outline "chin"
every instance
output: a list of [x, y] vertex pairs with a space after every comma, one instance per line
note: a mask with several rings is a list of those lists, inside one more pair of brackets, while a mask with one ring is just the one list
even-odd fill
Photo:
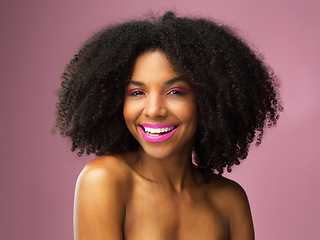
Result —
[[158, 159], [163, 159], [168, 157], [175, 154], [174, 153], [174, 152], [171, 148], [170, 150], [165, 147], [151, 147], [141, 146], [141, 147], [145, 154], [151, 158]]
[[181, 157], [185, 154], [192, 154], [193, 143], [191, 140], [188, 144], [184, 144], [183, 147], [175, 146], [177, 148], [174, 148], [171, 146], [175, 144], [169, 144], [162, 145], [164, 146], [158, 145], [148, 146], [148, 144], [146, 145], [140, 145], [145, 154], [150, 157], [156, 159], [164, 159], [172, 156], [177, 155], [180, 157]]

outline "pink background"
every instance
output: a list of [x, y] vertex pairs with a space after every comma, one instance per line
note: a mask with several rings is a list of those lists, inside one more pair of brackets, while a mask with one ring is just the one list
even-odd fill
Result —
[[70, 145], [58, 135], [51, 135], [50, 130], [53, 123], [53, 115], [56, 99], [53, 91], [58, 88], [60, 73], [67, 62], [86, 38], [101, 27], [109, 23], [130, 17], [138, 16], [151, 10], [162, 12], [169, 9], [175, 9], [182, 14], [198, 15], [215, 18], [240, 29], [242, 34], [253, 46], [264, 54], [266, 60], [275, 70], [282, 80], [282, 93], [285, 109], [276, 128], [268, 131], [261, 146], [253, 149], [246, 160], [230, 174], [225, 175], [239, 182], [246, 190], [251, 204], [257, 240], [281, 240], [320, 239], [320, 191], [319, 157], [320, 87], [320, 68], [319, 63], [320, 47], [320, 1], [270, 0], [266, 1], [248, 0], [199, 0], [195, 1], [171, 0], [104, 1], [58, 0], [52, 1], [30, 0], [26, 1], [20, 0], [13, 1], [5, 0], [0, 4], [0, 54], [1, 81], [0, 94], [0, 135], [1, 139], [0, 192], [0, 238], [7, 240], [25, 239], [40, 240], [72, 239], [72, 212], [74, 187], [77, 176], [84, 165], [93, 156], [80, 159], [69, 151]]

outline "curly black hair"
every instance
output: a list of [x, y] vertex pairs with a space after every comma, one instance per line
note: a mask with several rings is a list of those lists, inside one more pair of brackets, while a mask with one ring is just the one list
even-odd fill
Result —
[[171, 11], [158, 18], [152, 17], [145, 20], [135, 20], [109, 26], [97, 33], [86, 42], [66, 67], [62, 75], [61, 88], [58, 92], [55, 129], [59, 130], [62, 136], [72, 138], [72, 151], [79, 150], [78, 155], [94, 153], [98, 156], [137, 149], [139, 145], [127, 128], [123, 116], [124, 92], [133, 70], [134, 63], [138, 56], [147, 51], [158, 50], [164, 52], [176, 71], [183, 74], [190, 84], [194, 91], [196, 104], [198, 109], [198, 127], [194, 144], [194, 161], [206, 179], [215, 174], [223, 174], [225, 167], [230, 172], [233, 165], [238, 165], [242, 159], [246, 158], [250, 146], [253, 141], [259, 146], [262, 139], [264, 128], [274, 126], [283, 108], [279, 99], [279, 85], [276, 76], [257, 54], [249, 48], [247, 44], [228, 27], [218, 24], [211, 20], [201, 18], [177, 17]]

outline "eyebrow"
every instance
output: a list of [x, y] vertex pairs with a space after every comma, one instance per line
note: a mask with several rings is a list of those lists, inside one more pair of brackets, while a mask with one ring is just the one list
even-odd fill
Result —
[[[185, 81], [183, 77], [178, 77], [171, 79], [165, 82], [166, 85], [169, 85], [179, 81]], [[129, 84], [135, 85], [137, 86], [141, 86], [145, 85], [141, 82], [133, 80], [129, 80], [128, 83]]]

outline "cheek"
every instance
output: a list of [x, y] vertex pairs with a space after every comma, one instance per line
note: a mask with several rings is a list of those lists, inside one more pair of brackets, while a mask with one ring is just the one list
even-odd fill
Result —
[[174, 106], [172, 106], [172, 112], [183, 122], [193, 123], [197, 123], [197, 117], [198, 113], [197, 108], [194, 102], [192, 101], [185, 103]]
[[124, 106], [123, 111], [123, 116], [126, 123], [128, 123], [129, 120], [130, 122], [130, 115], [131, 115], [128, 107], [126, 106]]
[[191, 108], [193, 109], [189, 109], [186, 114], [186, 121], [189, 123], [191, 128], [196, 129], [197, 129], [198, 125], [198, 116], [197, 109], [195, 108]]
[[198, 126], [198, 113], [197, 108], [194, 103], [193, 104], [186, 108], [185, 113], [186, 120], [190, 125], [191, 131], [192, 131], [194, 135]]
[[125, 121], [127, 125], [128, 128], [128, 122], [130, 122], [130, 119], [132, 114], [130, 110], [130, 104], [128, 104], [125, 100], [123, 108], [123, 116]]
[[123, 116], [127, 126], [129, 129], [129, 130], [133, 128], [135, 124], [135, 121], [139, 115], [139, 112], [138, 105], [133, 103], [129, 101], [125, 101], [124, 103], [123, 112]]

